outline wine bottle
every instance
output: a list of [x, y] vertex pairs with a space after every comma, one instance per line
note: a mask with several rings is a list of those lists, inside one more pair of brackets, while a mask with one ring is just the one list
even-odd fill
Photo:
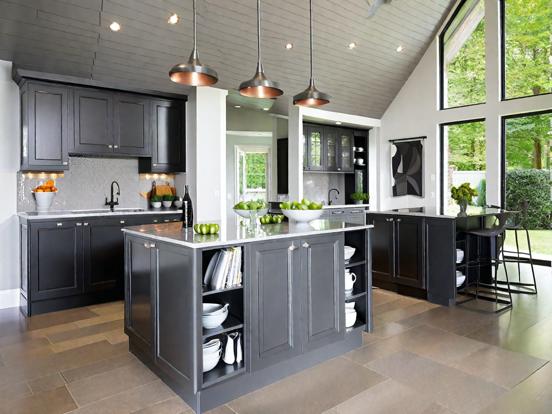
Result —
[[185, 194], [183, 198], [183, 210], [182, 217], [183, 227], [189, 228], [193, 226], [193, 209], [192, 200], [189, 193], [189, 186], [185, 184]]

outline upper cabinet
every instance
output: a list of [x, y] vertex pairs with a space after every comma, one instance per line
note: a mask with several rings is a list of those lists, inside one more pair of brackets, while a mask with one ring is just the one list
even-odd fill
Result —
[[348, 129], [339, 129], [339, 135], [338, 144], [339, 150], [338, 160], [339, 164], [338, 167], [338, 171], [347, 172], [353, 172], [354, 168], [354, 162], [353, 141], [354, 143], [353, 131]]
[[72, 132], [72, 89], [62, 85], [55, 85], [39, 82], [26, 82], [21, 89], [22, 154], [21, 158], [22, 164], [20, 169], [28, 171], [38, 170], [43, 171], [56, 171], [68, 169], [68, 146], [69, 136]]
[[186, 162], [186, 143], [185, 120], [185, 101], [156, 100], [151, 103], [152, 109], [151, 117], [152, 121], [152, 157], [139, 160], [139, 170], [144, 173], [149, 172], [161, 173], [174, 172], [185, 172]]
[[154, 96], [129, 93], [94, 87], [85, 87], [23, 78], [20, 82], [22, 135], [21, 171], [60, 171], [69, 169], [69, 155], [89, 155], [97, 157], [139, 157], [139, 173], [170, 173], [185, 172], [186, 141], [185, 124], [185, 99], [164, 99]]
[[305, 146], [304, 157], [305, 155], [304, 169], [310, 171], [320, 171], [324, 170], [323, 142], [324, 130], [324, 126], [312, 125], [307, 125], [304, 130], [305, 142]]
[[304, 171], [314, 171], [337, 172], [348, 173], [354, 171], [354, 138], [353, 131], [348, 129], [335, 127], [309, 124], [305, 124], [304, 129], [305, 144], [304, 145]]

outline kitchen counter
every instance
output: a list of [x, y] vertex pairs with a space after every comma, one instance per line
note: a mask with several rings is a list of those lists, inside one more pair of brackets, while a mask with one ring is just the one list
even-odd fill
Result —
[[369, 206], [369, 204], [333, 204], [331, 205], [325, 205], [324, 204], [323, 209], [341, 209], [356, 208], [360, 208], [367, 209]]
[[406, 208], [396, 209], [381, 211], [368, 211], [368, 213], [373, 214], [400, 215], [418, 216], [436, 218], [455, 219], [459, 219], [473, 217], [478, 217], [491, 216], [505, 212], [505, 210], [491, 207], [468, 206], [467, 210], [465, 214], [460, 214], [459, 206], [453, 206], [445, 209], [444, 213], [440, 213], [437, 208], [424, 207]]
[[205, 235], [195, 234], [193, 229], [182, 230], [182, 223], [157, 224], [126, 227], [122, 231], [132, 234], [153, 239], [172, 243], [192, 248], [216, 247], [235, 244], [258, 242], [268, 240], [307, 236], [319, 234], [334, 233], [368, 229], [374, 227], [370, 225], [363, 225], [334, 220], [315, 220], [308, 223], [294, 223], [284, 222], [280, 224], [275, 224], [260, 226], [253, 233], [245, 227], [230, 222], [227, 226], [222, 226], [220, 233], [216, 235]]
[[35, 211], [29, 212], [19, 212], [17, 216], [30, 220], [38, 220], [64, 218], [99, 217], [122, 216], [156, 214], [154, 215], [173, 214], [182, 214], [182, 209], [168, 209], [162, 208], [158, 209], [122, 208], [121, 209], [117, 209], [113, 212], [108, 209], [73, 210], [54, 210], [42, 212]]

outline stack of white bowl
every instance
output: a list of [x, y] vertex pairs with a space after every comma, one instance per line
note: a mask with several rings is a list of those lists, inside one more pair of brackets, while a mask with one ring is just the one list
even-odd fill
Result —
[[346, 302], [345, 305], [345, 324], [346, 328], [352, 327], [355, 323], [357, 318], [357, 313], [355, 309], [355, 302]]
[[459, 287], [465, 282], [466, 278], [466, 276], [459, 270], [457, 270], [456, 273], [456, 286]]
[[345, 245], [344, 248], [344, 259], [345, 263], [349, 263], [350, 260], [354, 254], [356, 250], [354, 247], [349, 246]]
[[202, 320], [203, 327], [207, 329], [211, 329], [215, 328], [219, 326], [227, 319], [228, 315], [228, 304], [223, 305], [216, 303], [203, 303]]
[[220, 339], [216, 338], [209, 341], [203, 344], [203, 372], [207, 372], [215, 368], [219, 361], [222, 353], [222, 344]]
[[464, 251], [461, 249], [456, 249], [456, 263], [461, 263], [463, 261], [464, 257]]

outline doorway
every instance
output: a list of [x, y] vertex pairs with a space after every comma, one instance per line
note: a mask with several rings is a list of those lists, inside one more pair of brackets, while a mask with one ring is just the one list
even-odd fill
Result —
[[235, 148], [236, 153], [235, 158], [235, 197], [234, 204], [240, 201], [261, 200], [267, 202], [269, 198], [269, 191], [271, 180], [271, 147], [264, 145], [237, 145]]

